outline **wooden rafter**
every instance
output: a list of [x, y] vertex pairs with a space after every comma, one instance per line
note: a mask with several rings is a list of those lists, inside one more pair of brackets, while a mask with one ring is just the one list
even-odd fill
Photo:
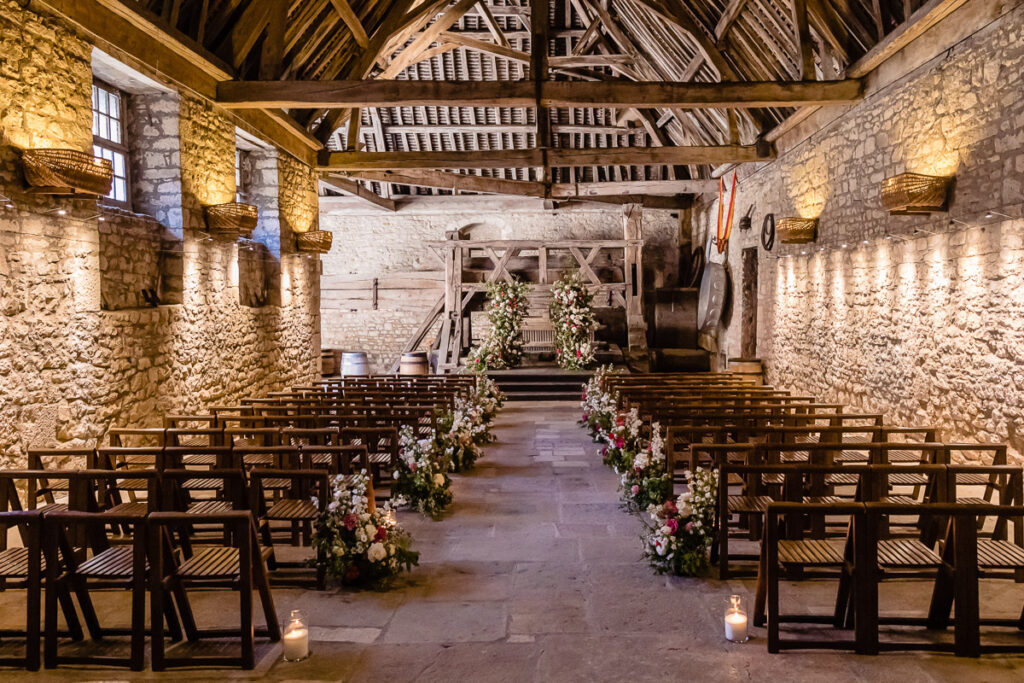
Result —
[[320, 177], [320, 182], [326, 187], [363, 200], [385, 210], [393, 212], [397, 210], [397, 203], [393, 200], [381, 197], [376, 194], [356, 181], [350, 179], [324, 175]]
[[364, 49], [369, 47], [369, 38], [359, 18], [356, 14], [347, 0], [330, 0], [330, 1], [340, 16], [342, 20], [352, 33], [354, 40]]
[[[488, 82], [368, 80], [359, 81], [224, 81], [218, 88], [217, 103], [229, 109], [304, 108], [316, 107], [343, 108], [374, 106], [492, 106], [523, 107], [535, 102], [537, 85], [531, 81]], [[860, 99], [862, 86], [859, 80], [808, 82], [753, 82], [697, 83], [603, 81], [548, 81], [541, 86], [543, 105], [551, 107], [637, 107], [678, 109], [792, 107], [855, 103]]]

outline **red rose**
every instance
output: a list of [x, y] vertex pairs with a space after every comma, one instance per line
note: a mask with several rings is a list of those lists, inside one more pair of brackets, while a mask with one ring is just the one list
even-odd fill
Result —
[[387, 535], [387, 531], [386, 527], [382, 526], [377, 526], [377, 532], [374, 539], [376, 541], [384, 541]]
[[355, 581], [359, 578], [360, 574], [358, 567], [355, 565], [350, 565], [345, 574], [345, 580], [351, 582]]
[[354, 514], [349, 514], [344, 517], [343, 522], [345, 527], [350, 531], [356, 527], [358, 523], [358, 517]]

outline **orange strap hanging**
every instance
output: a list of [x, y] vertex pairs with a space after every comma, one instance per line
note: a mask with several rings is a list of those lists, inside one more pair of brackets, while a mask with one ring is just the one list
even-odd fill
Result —
[[718, 222], [716, 233], [716, 245], [719, 253], [723, 253], [731, 236], [733, 223], [736, 193], [736, 184], [737, 180], [736, 173], [734, 170], [731, 186], [729, 207], [727, 217], [723, 227], [724, 182], [724, 178], [720, 178], [719, 197]]

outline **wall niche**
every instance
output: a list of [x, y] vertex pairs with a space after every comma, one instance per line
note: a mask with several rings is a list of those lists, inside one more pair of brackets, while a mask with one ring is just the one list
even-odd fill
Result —
[[99, 239], [99, 259], [101, 278], [101, 308], [108, 311], [149, 308], [161, 305], [181, 303], [181, 256], [180, 243], [156, 219], [119, 210], [103, 209], [97, 224]]
[[239, 305], [254, 308], [281, 305], [281, 273], [280, 262], [275, 258], [266, 245], [256, 242], [246, 243], [238, 246]]

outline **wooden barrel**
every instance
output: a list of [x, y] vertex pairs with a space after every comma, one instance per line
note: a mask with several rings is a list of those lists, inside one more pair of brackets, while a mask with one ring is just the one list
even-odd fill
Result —
[[322, 348], [322, 359], [321, 372], [323, 376], [334, 376], [338, 374], [340, 367], [342, 353], [340, 349]]
[[369, 375], [367, 353], [361, 352], [346, 352], [342, 354], [341, 371], [341, 376], [362, 375]]
[[746, 378], [756, 385], [763, 385], [764, 381], [762, 360], [754, 358], [730, 358], [728, 362], [728, 371], [733, 374]]
[[400, 363], [399, 374], [404, 375], [429, 375], [429, 366], [426, 352], [414, 352], [412, 353], [404, 353], [401, 358]]

